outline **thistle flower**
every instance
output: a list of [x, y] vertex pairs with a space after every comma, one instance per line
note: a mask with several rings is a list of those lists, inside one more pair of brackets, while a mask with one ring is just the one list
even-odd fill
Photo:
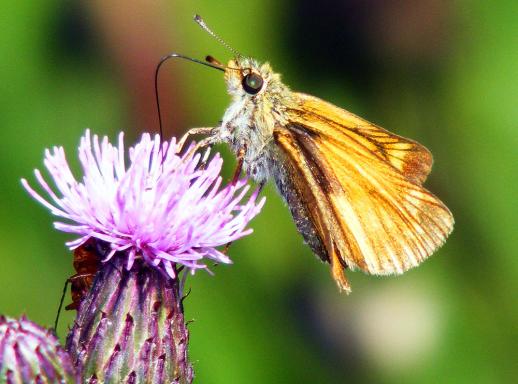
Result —
[[216, 154], [204, 167], [200, 167], [200, 154], [177, 155], [179, 149], [175, 141], [160, 143], [160, 137], [143, 134], [139, 143], [129, 150], [129, 166], [126, 165], [122, 133], [117, 147], [111, 145], [106, 137], [101, 140], [87, 130], [79, 145], [79, 158], [84, 175], [80, 181], [76, 180], [67, 163], [63, 148], [57, 147], [46, 151], [44, 163], [55, 184], [54, 190], [49, 186], [39, 171], [35, 170], [36, 180], [49, 197], [45, 198], [22, 179], [23, 185], [29, 193], [55, 215], [66, 220], [55, 222], [56, 229], [78, 235], [68, 246], [76, 251], [78, 275], [71, 277], [72, 287], [84, 289], [85, 281], [75, 284], [74, 278], [84, 278], [83, 264], [95, 265], [95, 258], [102, 258], [104, 262], [96, 275], [89, 293], [77, 304], [78, 314], [67, 340], [66, 348], [83, 382], [122, 383], [155, 382], [191, 383], [193, 372], [187, 358], [188, 332], [184, 321], [182, 285], [177, 273], [184, 268], [191, 272], [207, 267], [207, 259], [219, 263], [231, 263], [230, 259], [216, 248], [251, 233], [245, 226], [262, 209], [264, 198], [257, 202], [258, 190], [246, 198], [249, 189], [245, 179], [223, 187], [221, 175], [222, 159]]
[[49, 331], [28, 320], [24, 317], [18, 320], [0, 316], [0, 383], [69, 383], [76, 382], [75, 375], [70, 358], [67, 353], [60, 345], [56, 337]]
[[112, 146], [106, 136], [101, 140], [87, 130], [79, 145], [79, 158], [84, 174], [82, 181], [77, 181], [70, 170], [62, 147], [46, 150], [44, 164], [52, 177], [60, 196], [48, 185], [39, 170], [34, 171], [39, 184], [48, 195], [47, 199], [37, 192], [22, 178], [22, 184], [29, 193], [55, 215], [68, 221], [54, 223], [56, 229], [80, 235], [77, 239], [66, 243], [71, 249], [75, 249], [92, 237], [109, 243], [111, 247], [104, 260], [110, 260], [116, 252], [124, 251], [127, 256], [126, 268], [131, 268], [137, 256], [141, 257], [148, 263], [175, 277], [174, 264], [181, 264], [193, 271], [208, 267], [202, 260], [210, 259], [218, 263], [231, 263], [230, 259], [216, 248], [253, 232], [245, 226], [261, 209], [265, 198], [256, 203], [257, 191], [252, 194], [245, 203], [241, 203], [250, 188], [243, 179], [220, 189], [222, 160], [218, 153], [202, 170], [198, 167], [200, 160], [200, 154], [188, 157], [178, 155], [175, 141], [161, 143], [158, 134], [153, 140], [149, 134], [143, 134], [139, 143], [128, 151], [130, 163], [126, 169], [123, 139], [123, 133], [119, 135], [118, 147]]

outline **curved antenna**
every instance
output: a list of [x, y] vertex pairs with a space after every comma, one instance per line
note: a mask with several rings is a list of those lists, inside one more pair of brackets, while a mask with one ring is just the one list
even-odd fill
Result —
[[154, 83], [155, 89], [155, 97], [158, 115], [160, 136], [161, 142], [163, 141], [163, 130], [161, 112], [160, 104], [159, 100], [158, 83], [158, 77], [159, 71], [162, 65], [168, 60], [172, 58], [179, 58], [191, 61], [192, 62], [200, 64], [223, 71], [226, 69], [222, 66], [219, 66], [213, 63], [205, 62], [192, 58], [173, 52], [161, 58], [155, 69]]
[[194, 17], [194, 21], [203, 29], [213, 37], [221, 44], [237, 56], [240, 57], [243, 55], [241, 54], [233, 48], [221, 38], [212, 31], [207, 25], [200, 15], [196, 14]]

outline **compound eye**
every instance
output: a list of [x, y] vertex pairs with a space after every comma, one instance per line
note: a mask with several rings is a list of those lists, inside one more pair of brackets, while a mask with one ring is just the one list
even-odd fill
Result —
[[258, 93], [261, 89], [263, 85], [263, 80], [261, 76], [255, 73], [249, 73], [244, 77], [242, 81], [242, 85], [245, 91], [249, 94], [254, 95]]

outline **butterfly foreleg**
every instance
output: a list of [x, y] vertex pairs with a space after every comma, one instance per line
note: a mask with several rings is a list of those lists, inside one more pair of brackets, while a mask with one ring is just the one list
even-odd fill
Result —
[[219, 140], [217, 136], [210, 136], [203, 139], [190, 148], [189, 147], [189, 151], [186, 154], [182, 156], [184, 160], [184, 161], [191, 158], [195, 153], [201, 149], [205, 148], [212, 145], [218, 141]]
[[195, 135], [207, 135], [212, 133], [216, 128], [212, 127], [202, 127], [198, 128], [193, 128], [186, 132], [181, 138], [178, 142], [177, 147], [177, 153], [181, 153], [184, 149], [185, 144], [188, 138]]

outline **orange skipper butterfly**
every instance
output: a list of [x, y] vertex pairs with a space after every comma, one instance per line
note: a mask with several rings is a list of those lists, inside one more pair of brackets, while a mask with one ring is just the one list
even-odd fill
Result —
[[205, 62], [174, 53], [163, 58], [157, 68], [155, 83], [160, 65], [168, 59], [176, 57], [196, 62], [223, 71], [228, 91], [233, 99], [218, 127], [196, 128], [187, 132], [179, 143], [182, 147], [189, 136], [197, 134], [209, 135], [192, 147], [191, 152], [218, 142], [227, 142], [238, 157], [237, 177], [242, 169], [261, 186], [271, 178], [289, 207], [297, 228], [313, 252], [323, 261], [330, 263], [332, 275], [341, 290], [351, 292], [350, 285], [344, 274], [346, 268], [376, 275], [400, 274], [422, 262], [444, 243], [453, 228], [454, 221], [451, 212], [439, 199], [422, 186], [432, 167], [432, 155], [424, 146], [412, 140], [396, 135], [345, 110], [313, 96], [291, 91], [267, 63], [260, 63], [235, 51], [210, 30], [198, 15], [194, 20], [205, 30], [235, 54], [226, 66], [208, 55]]

